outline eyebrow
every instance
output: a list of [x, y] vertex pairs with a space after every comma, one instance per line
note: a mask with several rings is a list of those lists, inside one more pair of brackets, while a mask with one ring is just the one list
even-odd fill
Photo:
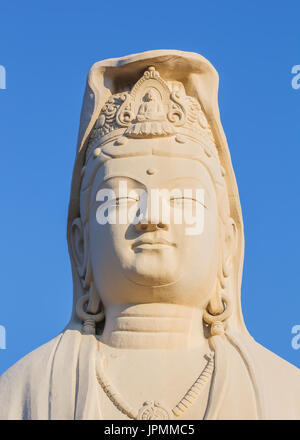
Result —
[[[144, 183], [140, 181], [139, 181], [137, 177], [129, 174], [121, 174], [123, 175], [117, 174], [110, 174], [104, 178], [101, 183], [101, 185], [107, 181], [114, 178], [124, 178], [135, 181], [143, 185], [144, 185]], [[196, 177], [186, 176], [184, 177], [177, 177], [171, 178], [165, 182], [166, 184], [174, 180], [191, 180], [199, 182], [203, 184], [202, 180]]]
[[101, 185], [105, 183], [109, 180], [119, 178], [123, 178], [135, 181], [136, 182], [143, 184], [143, 183], [138, 180], [137, 179], [137, 178], [132, 176], [128, 174], [129, 175], [124, 174], [120, 175], [121, 174], [109, 174], [109, 175], [105, 177], [101, 183]]
[[178, 186], [179, 188], [179, 190], [182, 185], [183, 181], [193, 181], [199, 183], [208, 195], [209, 198], [211, 198], [211, 192], [206, 184], [205, 185], [201, 179], [196, 177], [186, 176], [187, 177], [183, 177], [172, 179], [168, 180], [170, 181], [164, 182], [167, 184], [173, 180], [179, 179]]

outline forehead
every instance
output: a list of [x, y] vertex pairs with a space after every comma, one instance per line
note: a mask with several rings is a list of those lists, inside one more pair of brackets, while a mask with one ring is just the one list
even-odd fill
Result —
[[95, 187], [104, 186], [113, 187], [121, 179], [126, 180], [129, 185], [137, 185], [149, 188], [154, 187], [164, 188], [173, 187], [177, 185], [181, 186], [198, 187], [205, 187], [209, 192], [213, 191], [213, 183], [207, 170], [201, 162], [191, 159], [176, 157], [165, 157], [154, 155], [148, 155], [146, 156], [140, 156], [121, 158], [108, 160], [98, 171], [95, 177], [94, 184]]

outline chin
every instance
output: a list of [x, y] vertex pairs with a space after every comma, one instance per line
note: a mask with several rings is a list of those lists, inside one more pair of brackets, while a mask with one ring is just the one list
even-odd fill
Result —
[[171, 284], [176, 282], [179, 277], [178, 268], [176, 264], [172, 264], [172, 262], [168, 259], [155, 258], [147, 256], [139, 256], [134, 263], [130, 268], [130, 270], [126, 270], [125, 276], [129, 279], [136, 284], [151, 287], [161, 286]]

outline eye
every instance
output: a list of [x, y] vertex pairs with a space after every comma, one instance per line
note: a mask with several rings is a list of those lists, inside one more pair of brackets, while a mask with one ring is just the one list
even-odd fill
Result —
[[139, 197], [138, 196], [134, 197], [127, 197], [123, 196], [125, 197], [119, 197], [114, 200], [112, 200], [112, 203], [117, 206], [125, 205], [129, 203], [133, 203], [138, 201], [139, 199]]
[[183, 206], [184, 204], [188, 204], [192, 203], [197, 200], [192, 198], [182, 197], [171, 197], [170, 199], [170, 203], [175, 205], [176, 206]]
[[125, 197], [108, 198], [110, 199], [103, 201], [104, 202], [100, 204], [99, 208], [102, 210], [110, 207], [114, 207], [118, 206], [119, 207], [126, 206], [130, 203], [138, 202], [139, 198], [138, 196], [131, 197], [127, 197], [123, 196]]
[[189, 197], [171, 197], [170, 200], [170, 204], [175, 207], [180, 208], [193, 206], [198, 203], [199, 204], [204, 207], [207, 208], [201, 201], [195, 198]]

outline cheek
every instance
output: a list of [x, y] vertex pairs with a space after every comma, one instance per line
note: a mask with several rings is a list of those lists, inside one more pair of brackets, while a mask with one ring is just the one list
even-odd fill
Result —
[[90, 256], [92, 265], [94, 272], [99, 273], [106, 272], [108, 268], [120, 269], [122, 266], [128, 264], [131, 255], [130, 248], [131, 239], [130, 238], [131, 232], [129, 225], [115, 224], [111, 224], [99, 225], [96, 220], [91, 220], [89, 225], [90, 229]]
[[218, 269], [219, 237], [219, 224], [216, 210], [211, 210], [205, 214], [202, 232], [194, 235], [189, 235], [186, 233], [186, 229], [182, 229], [181, 243], [182, 255], [181, 264], [187, 274], [195, 279], [195, 282], [199, 282], [215, 278]]
[[[116, 225], [106, 224], [101, 226], [95, 222], [90, 221], [90, 239], [89, 252], [94, 284], [101, 298], [104, 305], [106, 306], [112, 302], [125, 301], [123, 297], [126, 293], [126, 286], [124, 286], [124, 267], [128, 262], [128, 247], [124, 237], [126, 230], [125, 225], [119, 225], [116, 230]], [[111, 292], [117, 292], [113, 297]], [[121, 226], [125, 230], [120, 231]]]

